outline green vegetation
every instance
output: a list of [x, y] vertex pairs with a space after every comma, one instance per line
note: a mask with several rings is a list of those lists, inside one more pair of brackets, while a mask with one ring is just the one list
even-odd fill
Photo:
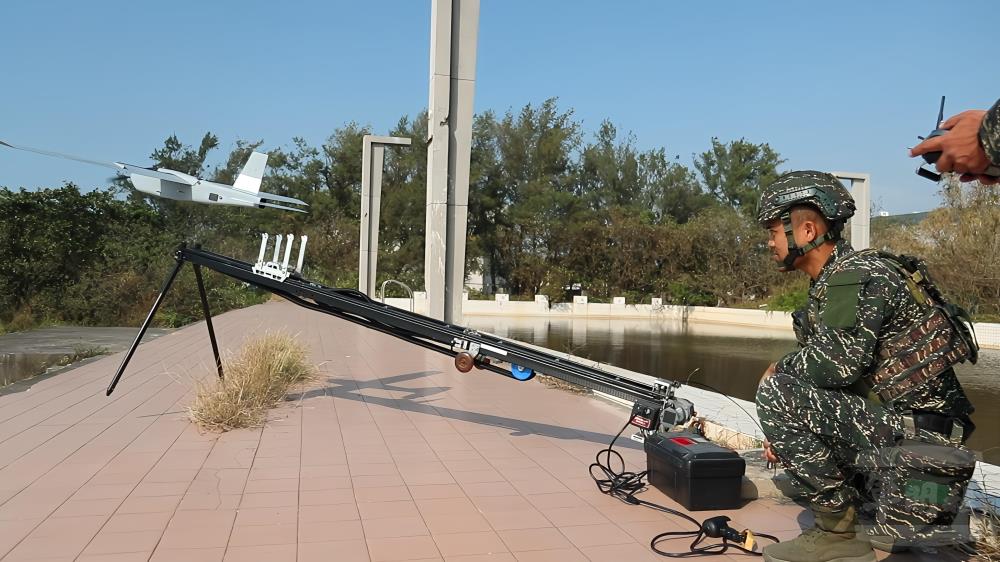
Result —
[[[741, 306], [788, 310], [804, 303], [806, 283], [777, 273], [766, 252], [764, 234], [752, 220], [760, 189], [774, 179], [783, 160], [767, 143], [711, 140], [688, 168], [662, 148], [639, 150], [635, 137], [621, 134], [606, 120], [592, 135], [583, 133], [581, 123], [552, 99], [500, 115], [487, 111], [474, 120], [468, 224], [467, 271], [483, 272], [485, 284], [477, 299], [505, 291], [516, 301], [544, 293], [553, 302], [569, 301], [576, 285], [595, 302], [624, 295], [630, 303], [661, 296], [666, 304]], [[309, 234], [306, 276], [332, 286], [357, 286], [362, 136], [371, 131], [353, 122], [337, 129], [318, 149], [297, 138], [287, 147], [272, 150], [262, 190], [303, 199], [311, 205], [308, 214], [190, 204], [148, 197], [128, 189], [127, 180], [117, 180], [109, 187], [84, 192], [73, 185], [31, 191], [0, 189], [0, 330], [15, 331], [46, 324], [137, 325], [142, 321], [172, 262], [171, 252], [181, 242], [202, 243], [206, 248], [249, 261], [256, 258], [260, 232]], [[945, 193], [945, 207], [921, 221], [873, 221], [873, 240], [888, 248], [927, 256], [944, 289], [985, 319], [1000, 315], [1000, 277], [995, 236], [1000, 221], [993, 191], [962, 194], [961, 189]], [[391, 278], [422, 290], [427, 156], [425, 143], [417, 142], [408, 148], [387, 151], [381, 213], [379, 282]], [[264, 143], [238, 141], [219, 166], [206, 165], [220, 141], [209, 132], [193, 147], [172, 136], [150, 155], [155, 164], [213, 180], [231, 183], [249, 153]], [[192, 270], [185, 267], [155, 321], [160, 326], [180, 326], [202, 317]], [[265, 301], [268, 295], [209, 272], [205, 277], [214, 313]], [[390, 135], [426, 139], [426, 114], [400, 118]]]

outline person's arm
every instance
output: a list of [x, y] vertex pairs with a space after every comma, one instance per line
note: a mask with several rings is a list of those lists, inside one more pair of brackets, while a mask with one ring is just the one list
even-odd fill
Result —
[[998, 178], [982, 174], [992, 165], [1000, 165], [1000, 100], [989, 111], [977, 110], [969, 110], [951, 117], [938, 126], [942, 129], [947, 129], [948, 133], [925, 140], [911, 149], [910, 154], [913, 158], [933, 151], [942, 153], [934, 165], [940, 173], [957, 172], [962, 174], [961, 181], [979, 180], [983, 183], [992, 184], [997, 183]]
[[820, 312], [820, 321], [806, 345], [782, 358], [777, 367], [777, 371], [810, 380], [819, 388], [840, 388], [849, 386], [859, 379], [871, 367], [883, 321], [888, 312], [890, 301], [895, 291], [895, 287], [889, 278], [882, 274], [872, 275], [860, 270], [848, 270], [831, 276], [831, 284], [827, 288], [827, 300]]
[[978, 134], [979, 142], [986, 156], [991, 162], [994, 165], [1000, 166], [1000, 99], [986, 113], [979, 130]]

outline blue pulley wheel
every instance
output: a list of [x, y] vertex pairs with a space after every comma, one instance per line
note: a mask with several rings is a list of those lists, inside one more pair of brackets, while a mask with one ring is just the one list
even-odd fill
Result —
[[515, 364], [511, 364], [511, 369], [512, 376], [516, 379], [521, 381], [525, 381], [529, 380], [534, 377], [534, 372], [532, 369], [520, 366]]

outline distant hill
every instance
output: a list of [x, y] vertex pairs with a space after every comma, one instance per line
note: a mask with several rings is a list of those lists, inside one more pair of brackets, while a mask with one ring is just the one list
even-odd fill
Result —
[[905, 225], [916, 224], [922, 221], [929, 215], [930, 211], [919, 212], [885, 216], [875, 216], [871, 217], [871, 226], [894, 225]]

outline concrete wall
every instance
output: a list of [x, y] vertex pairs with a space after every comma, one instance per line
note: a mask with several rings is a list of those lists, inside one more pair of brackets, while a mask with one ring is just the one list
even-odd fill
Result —
[[[789, 313], [749, 309], [670, 305], [659, 304], [655, 298], [651, 304], [625, 304], [624, 297], [616, 297], [613, 303], [589, 303], [587, 297], [575, 297], [572, 303], [549, 303], [545, 296], [536, 296], [534, 301], [510, 301], [508, 295], [498, 293], [493, 300], [463, 300], [463, 316], [490, 316], [601, 319], [647, 319], [653, 321], [674, 321], [696, 324], [714, 324], [765, 329], [785, 333], [792, 338], [791, 317]], [[975, 329], [980, 346], [984, 349], [1000, 349], [1000, 323], [975, 323]], [[425, 293], [416, 292], [412, 301], [406, 298], [386, 298], [387, 304], [423, 314], [427, 313], [428, 308]]]

